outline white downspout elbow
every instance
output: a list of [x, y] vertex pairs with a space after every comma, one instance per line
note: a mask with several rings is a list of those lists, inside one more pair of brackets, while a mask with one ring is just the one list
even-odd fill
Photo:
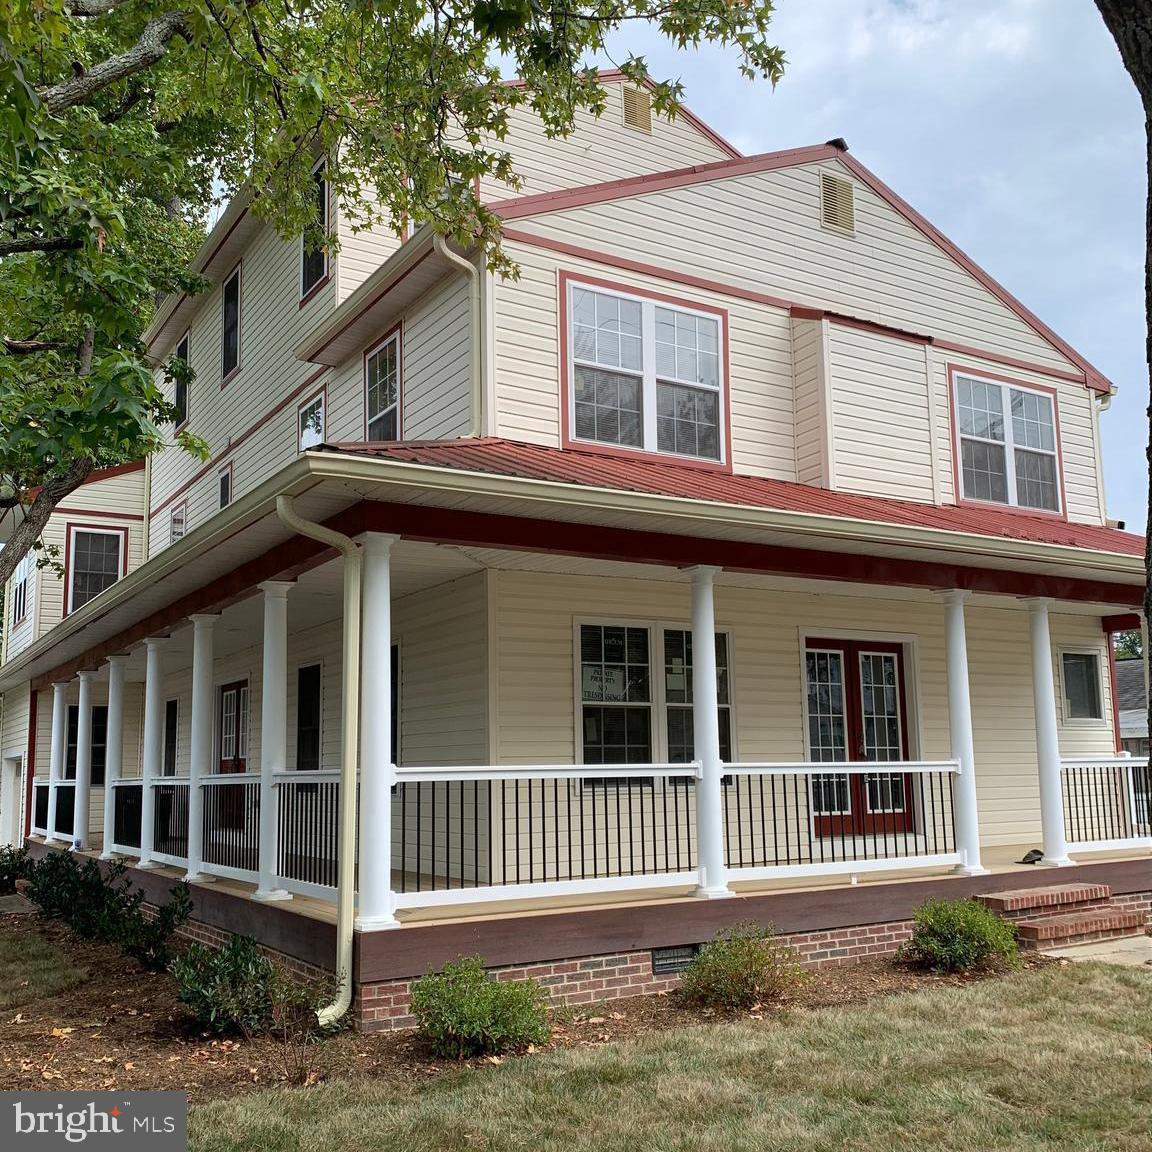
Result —
[[483, 325], [481, 272], [472, 262], [450, 249], [439, 232], [433, 234], [433, 244], [436, 251], [445, 259], [467, 273], [470, 278], [471, 351], [471, 417], [468, 435], [476, 439], [482, 435], [483, 376], [482, 369], [483, 360], [482, 337]]
[[361, 575], [362, 563], [360, 548], [351, 538], [298, 515], [291, 495], [278, 495], [276, 502], [277, 516], [284, 525], [301, 535], [337, 549], [343, 556], [343, 688], [337, 896], [337, 935], [336, 972], [338, 985], [336, 998], [317, 1013], [320, 1024], [326, 1026], [338, 1020], [347, 1012], [352, 1000], [352, 980], [357, 809], [356, 801], [359, 742]]

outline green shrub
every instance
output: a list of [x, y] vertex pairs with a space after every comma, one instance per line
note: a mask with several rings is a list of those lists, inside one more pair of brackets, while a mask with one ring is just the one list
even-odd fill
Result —
[[273, 982], [275, 978], [275, 966], [251, 937], [234, 934], [222, 948], [216, 949], [194, 943], [170, 965], [179, 987], [179, 999], [187, 1007], [198, 1024], [213, 1032], [254, 1034], [264, 1031], [271, 1025], [273, 1017]]
[[171, 962], [170, 947], [172, 936], [190, 917], [193, 907], [189, 885], [184, 881], [169, 889], [169, 900], [157, 907], [153, 917], [145, 917], [137, 902], [126, 922], [119, 942], [124, 951], [150, 970], [158, 972], [166, 970]]
[[901, 958], [918, 967], [949, 972], [961, 972], [983, 967], [1015, 964], [1017, 957], [1017, 944], [1013, 927], [977, 900], [969, 898], [951, 900], [939, 899], [926, 902], [914, 912], [913, 938], [900, 950]]
[[8, 895], [14, 893], [16, 889], [16, 880], [24, 877], [26, 873], [27, 855], [25, 849], [8, 846], [0, 847], [0, 895]]
[[547, 993], [533, 980], [499, 981], [489, 975], [480, 956], [461, 959], [417, 980], [412, 987], [411, 1009], [418, 1021], [420, 1031], [438, 1054], [457, 1058], [505, 1051], [530, 1044], [545, 1042], [550, 1036]]
[[742, 1010], [777, 999], [804, 980], [805, 976], [794, 950], [776, 941], [772, 927], [745, 920], [721, 931], [714, 940], [706, 944], [682, 975], [680, 993], [689, 1003], [726, 1011]]

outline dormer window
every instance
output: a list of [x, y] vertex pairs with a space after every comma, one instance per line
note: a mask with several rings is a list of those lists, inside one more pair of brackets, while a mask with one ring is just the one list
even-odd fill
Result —
[[569, 417], [572, 441], [675, 455], [716, 462], [724, 461], [724, 422], [721, 315], [666, 301], [574, 283], [569, 285]]
[[[303, 236], [301, 243], [301, 296], [303, 300], [326, 279], [328, 272], [328, 252], [324, 245], [309, 247], [309, 236]], [[322, 159], [313, 170], [314, 192], [314, 215], [313, 226], [322, 235], [327, 235], [329, 230], [329, 189], [326, 178], [326, 162]]]
[[1036, 387], [956, 372], [952, 375], [958, 445], [958, 475], [961, 499], [1015, 506], [1026, 509], [1058, 513], [1062, 511], [1056, 404], [1054, 394]]

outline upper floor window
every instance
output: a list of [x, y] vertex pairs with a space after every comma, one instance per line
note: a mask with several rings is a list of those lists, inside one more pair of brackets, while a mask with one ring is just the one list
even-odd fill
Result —
[[[310, 247], [306, 235], [302, 238], [301, 277], [301, 296], [305, 297], [324, 280], [328, 272], [328, 256], [326, 246]], [[329, 192], [326, 177], [326, 162], [322, 159], [313, 170], [314, 190], [314, 226], [321, 235], [327, 235], [329, 228]]]
[[298, 447], [301, 452], [323, 443], [325, 434], [325, 416], [324, 393], [322, 392], [300, 405], [298, 412]]
[[189, 362], [189, 337], [186, 333], [175, 349], [173, 359], [180, 362], [181, 370], [176, 372], [174, 376], [174, 392], [173, 405], [176, 410], [175, 427], [179, 428], [187, 422], [188, 400], [187, 366]]
[[233, 492], [233, 475], [231, 463], [218, 471], [218, 486], [219, 508], [224, 509], [232, 502]]
[[93, 599], [117, 581], [123, 573], [125, 533], [119, 530], [73, 528], [69, 529], [69, 551], [68, 612], [74, 611]]
[[963, 498], [1054, 512], [1061, 511], [1060, 480], [1054, 398], [1048, 393], [1029, 388], [956, 373], [954, 378], [959, 446], [959, 470]]
[[367, 355], [365, 363], [366, 413], [367, 440], [373, 442], [398, 440], [400, 435], [400, 419], [399, 406], [401, 366], [399, 332], [391, 335]]
[[225, 283], [222, 292], [222, 376], [225, 381], [240, 367], [240, 347], [241, 269], [239, 265]]
[[170, 513], [170, 543], [175, 543], [182, 538], [186, 530], [187, 508], [185, 502], [173, 507]]
[[572, 284], [570, 297], [571, 423], [575, 440], [718, 461], [723, 459], [723, 419], [720, 321], [716, 315]]
[[19, 624], [26, 618], [28, 607], [30, 575], [32, 568], [32, 557], [26, 554], [16, 566], [11, 579], [12, 584], [11, 621], [13, 625]]

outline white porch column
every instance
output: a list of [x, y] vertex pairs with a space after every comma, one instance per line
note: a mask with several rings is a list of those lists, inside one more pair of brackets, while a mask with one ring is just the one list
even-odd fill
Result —
[[214, 701], [214, 625], [218, 617], [211, 614], [196, 614], [189, 617], [193, 625], [193, 656], [191, 706], [191, 734], [189, 762], [187, 880], [201, 882], [211, 878], [202, 874], [204, 807], [204, 777], [212, 772]]
[[79, 678], [76, 772], [75, 783], [73, 834], [73, 844], [76, 849], [87, 848], [89, 825], [91, 775], [92, 699], [92, 671], [80, 671]]
[[123, 761], [123, 704], [125, 669], [128, 659], [127, 655], [115, 655], [108, 658], [109, 674], [104, 799], [103, 830], [101, 860], [109, 860], [115, 856], [112, 848], [115, 838], [115, 783], [121, 778]]
[[67, 737], [67, 704], [68, 682], [58, 682], [53, 684], [53, 705], [49, 771], [49, 801], [46, 840], [62, 840], [55, 832], [58, 794], [58, 785], [63, 777], [65, 765]]
[[727, 883], [724, 841], [722, 767], [720, 755], [718, 697], [713, 585], [718, 568], [703, 566], [692, 569], [692, 653], [693, 733], [695, 758], [702, 763], [702, 776], [696, 787], [696, 811], [700, 880], [697, 895], [704, 897], [722, 897], [732, 895]]
[[362, 684], [361, 689], [360, 783], [358, 907], [357, 927], [369, 929], [396, 926], [391, 889], [391, 789], [393, 784], [391, 690], [391, 614], [390, 553], [397, 536], [370, 533], [365, 536], [363, 550]]
[[145, 640], [146, 658], [142, 774], [141, 828], [139, 868], [157, 867], [157, 863], [152, 859], [155, 827], [155, 798], [153, 783], [162, 773], [164, 702], [164, 692], [162, 658], [167, 638], [153, 637]]
[[291, 899], [290, 893], [276, 886], [278, 823], [278, 796], [274, 786], [274, 774], [287, 770], [287, 679], [288, 593], [292, 586], [289, 582], [268, 581], [260, 585], [264, 595], [263, 663], [262, 680], [259, 851], [259, 880], [254, 899], [266, 901]]
[[1064, 866], [1072, 863], [1068, 856], [1064, 817], [1057, 712], [1049, 622], [1050, 601], [1044, 597], [1024, 601], [1030, 613], [1031, 648], [1037, 751], [1043, 842], [1043, 865]]
[[952, 756], [961, 764], [955, 795], [955, 822], [956, 844], [962, 860], [955, 871], [968, 876], [987, 873], [981, 862], [976, 778], [964, 607], [969, 595], [967, 591], [953, 590], [940, 594], [945, 606], [947, 677]]

